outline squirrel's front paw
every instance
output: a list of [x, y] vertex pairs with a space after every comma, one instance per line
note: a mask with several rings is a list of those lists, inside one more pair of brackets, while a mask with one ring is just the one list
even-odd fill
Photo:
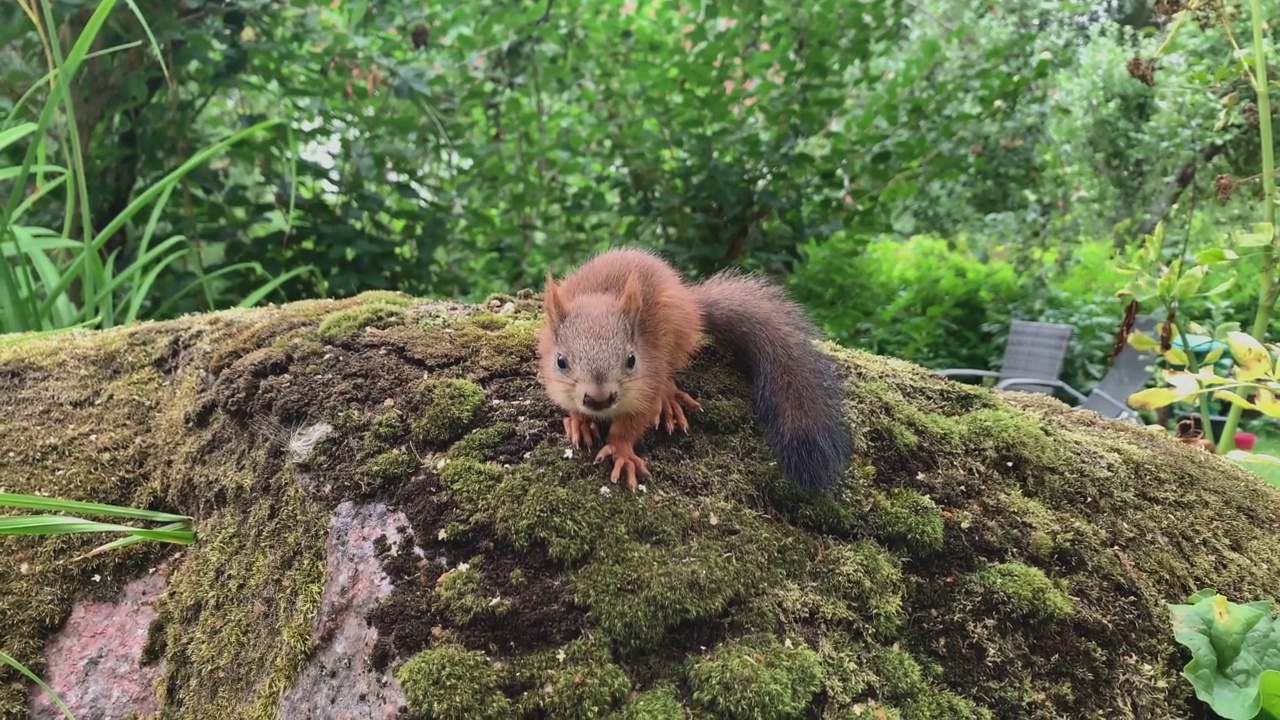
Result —
[[700, 410], [700, 405], [690, 396], [673, 385], [662, 396], [658, 415], [654, 422], [654, 428], [658, 428], [660, 424], [665, 424], [668, 434], [672, 434], [678, 425], [684, 432], [688, 431], [689, 425], [681, 404], [691, 411]]
[[581, 413], [574, 412], [564, 418], [564, 426], [565, 432], [574, 447], [584, 446], [589, 447], [600, 441], [600, 430], [595, 420]]
[[625, 469], [626, 475], [626, 487], [633, 492], [637, 488], [636, 472], [645, 477], [650, 477], [645, 461], [635, 454], [633, 446], [629, 443], [614, 443], [606, 444], [596, 456], [595, 463], [599, 463], [611, 455], [614, 459], [614, 465], [610, 478], [612, 482], [617, 483], [621, 474]]

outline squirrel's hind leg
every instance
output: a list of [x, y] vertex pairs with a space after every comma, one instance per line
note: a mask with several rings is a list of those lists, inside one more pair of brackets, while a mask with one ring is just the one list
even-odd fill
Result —
[[659, 411], [652, 424], [655, 429], [664, 424], [668, 434], [673, 434], [677, 426], [687, 433], [689, 425], [682, 406], [692, 412], [701, 409], [699, 404], [689, 395], [678, 388], [672, 380], [661, 396]]

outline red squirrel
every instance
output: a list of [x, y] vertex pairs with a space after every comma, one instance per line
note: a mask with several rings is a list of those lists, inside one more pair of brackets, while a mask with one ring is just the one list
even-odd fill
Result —
[[544, 299], [545, 319], [538, 342], [538, 379], [552, 400], [565, 410], [564, 430], [574, 447], [600, 440], [600, 423], [609, 421], [608, 439], [594, 460], [615, 459], [610, 479], [616, 484], [624, 471], [628, 490], [636, 489], [636, 475], [651, 476], [644, 460], [635, 453], [635, 444], [649, 428], [664, 425], [668, 433], [689, 428], [684, 410], [699, 410], [700, 404], [676, 385], [675, 374], [689, 366], [703, 332], [717, 338], [747, 363], [755, 417], [785, 476], [805, 490], [827, 491], [836, 486], [847, 466], [853, 445], [841, 410], [842, 386], [834, 365], [811, 341], [817, 331], [801, 309], [778, 287], [762, 279], [726, 271], [692, 285], [656, 254], [636, 248], [610, 249], [591, 258], [558, 283], [548, 271]]

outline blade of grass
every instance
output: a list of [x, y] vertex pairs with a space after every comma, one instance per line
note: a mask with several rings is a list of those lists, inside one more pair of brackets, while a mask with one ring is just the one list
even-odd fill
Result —
[[20, 516], [0, 517], [0, 535], [55, 535], [89, 533], [121, 532], [158, 541], [187, 545], [194, 541], [194, 532], [139, 528], [131, 526], [87, 520], [78, 517], [49, 515]]
[[45, 682], [33, 673], [24, 665], [8, 654], [0, 651], [0, 661], [16, 670], [43, 689], [52, 698], [63, 714], [69, 720], [74, 720], [74, 717], [62, 700]]
[[0, 492], [0, 507], [5, 507], [66, 512], [74, 512], [124, 518], [128, 518], [161, 522], [179, 522], [192, 520], [191, 516], [106, 504], [45, 497], [27, 494]]
[[[130, 535], [110, 542], [97, 547], [90, 551], [73, 558], [73, 562], [92, 557], [105, 552], [118, 549], [142, 542], [146, 542], [148, 539], [137, 535]], [[156, 529], [160, 530], [179, 530], [186, 526], [186, 523], [172, 523]]]

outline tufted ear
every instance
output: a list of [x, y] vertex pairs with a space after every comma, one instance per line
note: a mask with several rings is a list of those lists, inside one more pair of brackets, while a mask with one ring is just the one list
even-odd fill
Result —
[[559, 291], [559, 287], [550, 271], [547, 271], [545, 279], [545, 287], [543, 305], [546, 314], [551, 326], [555, 328], [561, 324], [567, 314], [568, 310], [563, 298]]
[[634, 275], [628, 275], [622, 294], [621, 304], [623, 312], [633, 326], [638, 323], [641, 316], [644, 304], [641, 286]]

